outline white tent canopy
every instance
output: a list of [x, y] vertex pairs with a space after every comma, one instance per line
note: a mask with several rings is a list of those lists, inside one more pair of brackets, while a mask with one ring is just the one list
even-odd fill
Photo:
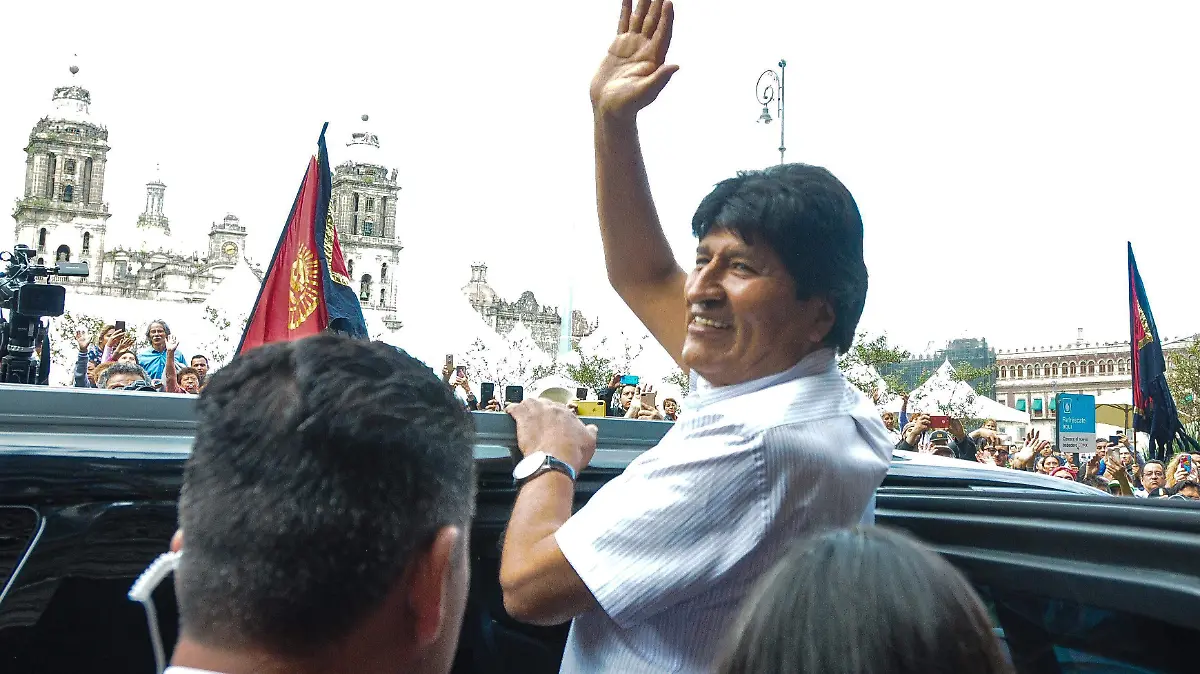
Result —
[[[965, 382], [953, 380], [954, 367], [947, 361], [923, 384], [909, 394], [908, 412], [920, 412], [932, 414], [942, 414], [949, 409], [967, 409], [971, 417], [978, 419], [993, 419], [999, 422], [1027, 424], [1031, 421], [1027, 413], [1014, 409], [978, 394]], [[899, 412], [902, 402], [897, 398], [888, 402], [884, 408], [890, 411]]]

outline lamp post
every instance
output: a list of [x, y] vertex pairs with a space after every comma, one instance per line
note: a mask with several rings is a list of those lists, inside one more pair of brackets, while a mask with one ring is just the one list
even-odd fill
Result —
[[784, 78], [786, 67], [786, 61], [781, 59], [778, 63], [780, 69], [778, 73], [773, 70], [768, 69], [761, 74], [756, 84], [756, 98], [763, 107], [758, 122], [768, 124], [772, 122], [772, 118], [769, 107], [772, 102], [776, 102], [776, 115], [779, 119], [780, 137], [780, 164], [783, 164], [786, 150], [784, 139]]

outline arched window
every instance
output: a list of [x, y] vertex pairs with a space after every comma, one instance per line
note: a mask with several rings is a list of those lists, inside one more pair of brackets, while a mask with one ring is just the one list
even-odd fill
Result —
[[1118, 370], [1118, 374], [1122, 375], [1126, 374], [1126, 362], [1123, 358], [1117, 361]]
[[44, 258], [40, 257], [38, 257], [35, 263], [39, 266], [43, 266], [44, 264]]
[[998, 371], [998, 377], [1002, 379], [1007, 378], [1007, 370], [1006, 366], [1001, 366]]
[[57, 164], [56, 154], [50, 153], [47, 159], [47, 166], [45, 192], [45, 197], [49, 199], [53, 199], [55, 195], [55, 188], [54, 190]]
[[359, 231], [358, 220], [359, 215], [356, 212], [352, 217], [352, 235], [358, 235]]
[[360, 199], [358, 194], [354, 192], [352, 202], [353, 208], [351, 209], [355, 212], [359, 212], [360, 203]]
[[1051, 368], [1053, 377], [1058, 377], [1060, 372], [1059, 365], [1060, 364], [1054, 363]]
[[1070, 376], [1076, 376], [1077, 372], [1077, 367], [1075, 362], [1071, 362], [1069, 366], [1070, 372]]
[[1088, 375], [1094, 376], [1096, 374], [1095, 365], [1095, 361], [1088, 361]]
[[360, 301], [365, 302], [370, 302], [371, 292], [372, 278], [370, 274], [365, 274], [361, 277], [360, 286]]
[[352, 278], [354, 273], [354, 261], [351, 259], [347, 261], [347, 266], [348, 276]]
[[68, 203], [73, 202], [73, 186], [69, 185], [65, 185], [63, 192], [63, 197], [62, 201]]
[[83, 172], [81, 184], [82, 186], [82, 202], [87, 204], [90, 200], [90, 193], [93, 169], [93, 161], [90, 157], [84, 160]]
[[37, 245], [39, 252], [43, 252], [46, 246], [47, 232], [47, 228], [41, 228], [39, 231], [38, 241], [38, 245]]
[[85, 232], [82, 241], [81, 254], [87, 256], [90, 252], [90, 244], [91, 236], [90, 232]]
[[379, 302], [381, 306], [386, 306], [386, 293], [387, 291], [386, 287], [381, 287], [379, 295]]
[[[383, 263], [381, 267], [380, 275], [380, 279], [381, 283], [387, 282], [388, 278], [388, 263]], [[382, 299], [382, 293], [381, 295], [381, 301]]]
[[1038, 378], [1042, 377], [1042, 367], [1040, 363], [1035, 365], [1034, 370], [1034, 376]]
[[57, 250], [55, 258], [56, 262], [66, 262], [70, 260], [70, 250], [68, 246], [64, 245], [60, 245]]

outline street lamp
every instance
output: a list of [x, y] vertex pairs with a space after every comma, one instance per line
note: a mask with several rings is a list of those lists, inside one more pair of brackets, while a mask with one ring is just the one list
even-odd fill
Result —
[[778, 73], [773, 70], [764, 71], [760, 76], [756, 84], [756, 98], [763, 107], [758, 123], [769, 124], [773, 121], [769, 108], [772, 101], [776, 103], [776, 115], [779, 119], [780, 135], [780, 143], [779, 150], [781, 159], [779, 163], [783, 164], [786, 150], [784, 140], [784, 77], [786, 66], [786, 61], [781, 59], [778, 63], [780, 69]]

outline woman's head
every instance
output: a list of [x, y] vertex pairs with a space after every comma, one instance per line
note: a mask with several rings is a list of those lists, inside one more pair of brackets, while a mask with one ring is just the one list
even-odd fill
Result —
[[100, 330], [95, 341], [97, 345], [103, 346], [111, 335], [116, 329], [114, 325], [104, 325]]
[[678, 402], [672, 398], [666, 398], [663, 402], [663, 409], [665, 414], [670, 415], [678, 414], [679, 408]]
[[827, 533], [801, 542], [767, 575], [744, 605], [743, 613], [731, 635], [733, 639], [717, 670], [722, 674], [930, 674], [966, 672], [989, 674], [1012, 672], [992, 631], [988, 615], [968, 581], [948, 562], [904, 535], [877, 528], [858, 528]]
[[136, 354], [132, 351], [126, 350], [117, 354], [114, 359], [117, 362], [134, 365], [138, 365]]

